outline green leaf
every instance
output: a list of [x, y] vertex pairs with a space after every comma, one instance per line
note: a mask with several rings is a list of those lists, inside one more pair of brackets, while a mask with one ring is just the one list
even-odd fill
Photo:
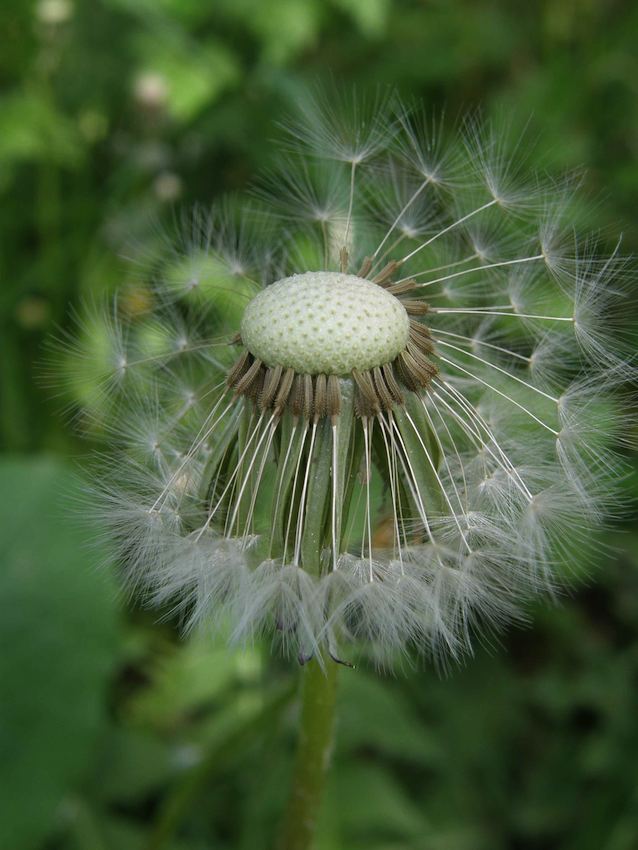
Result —
[[327, 795], [327, 802], [332, 814], [340, 823], [345, 840], [343, 846], [387, 847], [392, 845], [383, 839], [396, 838], [422, 837], [427, 830], [427, 824], [419, 807], [409, 799], [399, 783], [388, 770], [373, 764], [348, 764], [335, 771], [330, 780]]
[[105, 737], [97, 759], [97, 771], [94, 779], [95, 789], [91, 791], [91, 796], [109, 802], [137, 801], [149, 796], [167, 783], [172, 777], [178, 761], [176, 754], [159, 736], [129, 728], [113, 727]]
[[73, 167], [80, 165], [84, 149], [77, 129], [70, 119], [56, 109], [50, 101], [36, 93], [26, 92], [17, 92], [0, 99], [0, 167], [5, 168], [19, 163], [37, 161], [46, 161], [60, 166]]
[[239, 66], [232, 52], [224, 45], [215, 41], [195, 42], [178, 34], [164, 35], [160, 38], [157, 33], [140, 38], [140, 55], [145, 58], [143, 71], [159, 74], [165, 80], [167, 88], [168, 110], [177, 121], [187, 123], [212, 102], [226, 89], [237, 81], [239, 74]]
[[228, 19], [233, 18], [252, 31], [260, 42], [262, 57], [265, 65], [283, 66], [304, 49], [309, 47], [316, 41], [321, 25], [322, 4], [316, 0], [271, 0], [267, 4], [261, 0], [219, 0], [218, 7]]
[[370, 36], [381, 36], [385, 29], [390, 8], [389, 0], [332, 0], [333, 5], [348, 13], [363, 34]]
[[175, 727], [200, 710], [208, 707], [223, 696], [227, 689], [243, 681], [257, 678], [260, 668], [259, 652], [255, 649], [231, 650], [222, 643], [214, 643], [209, 634], [201, 633], [187, 643], [181, 644], [171, 656], [160, 659], [151, 673], [152, 685], [141, 692], [133, 701], [130, 707], [131, 718], [135, 723], [160, 729]]
[[441, 756], [441, 748], [432, 732], [421, 721], [401, 691], [390, 682], [358, 670], [350, 674], [342, 676], [340, 686], [338, 747], [340, 752], [355, 752], [360, 749], [372, 750], [393, 757], [430, 765]]
[[98, 737], [105, 723], [104, 696], [115, 657], [116, 603], [114, 589], [105, 573], [95, 567], [96, 552], [86, 547], [86, 537], [65, 514], [63, 504], [69, 494], [80, 498], [77, 480], [64, 464], [50, 459], [14, 459], [0, 463], [0, 550], [4, 555], [0, 575], [0, 643], [4, 648], [0, 661], [0, 679], [3, 693], [0, 703], [0, 844], [13, 850], [34, 847], [49, 831], [58, 806], [89, 764]]

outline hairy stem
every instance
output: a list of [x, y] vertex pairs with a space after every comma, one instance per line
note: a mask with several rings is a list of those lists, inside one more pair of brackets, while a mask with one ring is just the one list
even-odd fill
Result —
[[337, 664], [328, 657], [322, 666], [315, 658], [308, 663], [303, 673], [302, 705], [299, 734], [290, 796], [283, 822], [279, 850], [310, 850], [316, 830], [319, 809], [329, 766], [333, 739], [336, 689]]

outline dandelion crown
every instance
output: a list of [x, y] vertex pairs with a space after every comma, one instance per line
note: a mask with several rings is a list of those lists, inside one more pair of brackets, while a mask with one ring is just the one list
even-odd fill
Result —
[[322, 96], [304, 101], [298, 117], [286, 127], [285, 152], [248, 202], [226, 201], [208, 215], [196, 211], [179, 243], [152, 264], [141, 300], [122, 294], [108, 316], [87, 317], [78, 342], [99, 386], [86, 405], [107, 428], [114, 449], [98, 476], [99, 514], [117, 548], [127, 580], [147, 601], [179, 611], [187, 625], [223, 625], [235, 641], [266, 633], [303, 661], [322, 651], [344, 660], [355, 643], [385, 663], [407, 651], [455, 657], [470, 649], [471, 631], [516, 617], [527, 598], [563, 584], [571, 545], [587, 539], [609, 506], [620, 465], [612, 450], [623, 428], [612, 393], [627, 372], [616, 315], [625, 275], [619, 258], [597, 259], [590, 242], [575, 243], [570, 218], [571, 186], [526, 178], [499, 135], [471, 121], [450, 141], [418, 115], [381, 96], [371, 102]]

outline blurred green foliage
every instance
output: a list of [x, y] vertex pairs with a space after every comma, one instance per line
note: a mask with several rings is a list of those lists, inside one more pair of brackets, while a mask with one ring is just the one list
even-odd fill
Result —
[[68, 524], [61, 507], [61, 498], [82, 497], [77, 483], [64, 464], [51, 460], [4, 460], [0, 466], [0, 550], [4, 555], [0, 580], [1, 601], [0, 640], [3, 650], [0, 667], [3, 695], [0, 710], [0, 745], [2, 768], [0, 775], [0, 830], [8, 847], [28, 847], [45, 837], [65, 792], [84, 772], [87, 754], [101, 736], [106, 718], [105, 698], [108, 679], [115, 669], [117, 642], [117, 619], [114, 586], [106, 574], [86, 570], [87, 537]]
[[[531, 118], [531, 164], [552, 172], [586, 165], [585, 193], [595, 200], [581, 214], [611, 242], [624, 230], [624, 250], [638, 249], [635, 202], [638, 185], [638, 63], [635, 50], [638, 6], [628, 0], [455, 0], [38, 0], [4, 0], [0, 8], [0, 279], [0, 445], [6, 452], [75, 454], [79, 445], [59, 413], [60, 402], [42, 384], [42, 341], [68, 324], [70, 307], [120, 286], [134, 288], [176, 209], [242, 188], [267, 161], [288, 96], [327, 71], [348, 86], [392, 85], [454, 119], [468, 109], [505, 112], [517, 126]], [[294, 670], [270, 658], [266, 647], [230, 652], [204, 637], [180, 642], [174, 623], [157, 624], [141, 611], [117, 615], [113, 583], [93, 566], [102, 556], [86, 548], [63, 507], [75, 486], [65, 462], [15, 458], [1, 464], [0, 573], [1, 699], [0, 844], [16, 850], [213, 850], [268, 850], [285, 796], [295, 727]], [[609, 539], [623, 554], [607, 554], [595, 584], [554, 609], [534, 611], [534, 630], [514, 632], [448, 678], [422, 670], [391, 680], [368, 671], [342, 671], [336, 761], [323, 813], [318, 850], [501, 850], [631, 850], [638, 845], [638, 537], [629, 523]]]

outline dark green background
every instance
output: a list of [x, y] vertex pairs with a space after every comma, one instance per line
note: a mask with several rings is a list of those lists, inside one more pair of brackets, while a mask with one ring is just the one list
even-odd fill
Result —
[[[69, 324], [69, 308], [139, 278], [140, 266], [122, 261], [122, 254], [138, 256], [179, 208], [243, 188], [272, 155], [276, 126], [290, 97], [327, 72], [346, 86], [392, 85], [452, 120], [478, 106], [530, 127], [530, 163], [554, 173], [585, 167], [583, 216], [610, 246], [622, 231], [625, 253], [638, 250], [635, 210], [638, 193], [638, 5], [604, 0], [418, 2], [414, 0], [100, 0], [39, 3], [3, 0], [0, 12], [0, 446], [6, 455], [0, 469], [0, 842], [12, 850], [219, 850], [267, 850], [285, 796], [295, 723], [295, 670], [260, 647], [231, 652], [203, 637], [183, 643], [172, 626], [121, 603], [109, 571], [95, 569], [109, 554], [86, 546], [87, 533], [69, 519], [68, 503], [82, 506], [84, 495], [71, 470], [87, 449], [63, 418], [42, 342]], [[537, 606], [529, 629], [513, 629], [465, 666], [442, 677], [428, 668], [388, 678], [367, 670], [342, 671], [337, 749], [317, 850], [549, 850], [634, 850], [638, 842], [638, 535], [630, 515], [610, 529], [592, 580], [556, 606]], [[142, 98], [150, 76], [162, 80], [159, 103]], [[628, 496], [638, 495], [634, 474], [624, 483]]]

